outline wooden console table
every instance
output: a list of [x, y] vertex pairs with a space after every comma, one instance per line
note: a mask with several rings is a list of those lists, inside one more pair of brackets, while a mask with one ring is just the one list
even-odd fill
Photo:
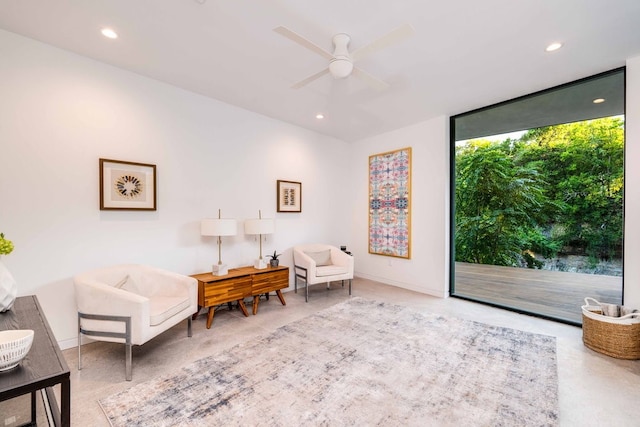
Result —
[[[271, 267], [264, 269], [259, 269], [249, 266], [229, 270], [229, 274], [222, 276], [216, 276], [210, 273], [197, 274], [190, 276], [198, 280], [198, 299], [199, 311], [204, 307], [208, 307], [207, 329], [210, 329], [214, 316], [215, 306], [226, 303], [237, 301], [244, 315], [249, 316], [243, 298], [253, 296], [253, 315], [257, 314], [259, 303], [260, 295], [275, 291], [282, 305], [287, 305], [280, 289], [289, 287], [289, 268], [285, 266]], [[197, 312], [193, 318], [197, 317]]]
[[[45, 389], [48, 402], [56, 426], [70, 426], [70, 371], [35, 295], [17, 298], [11, 310], [0, 314], [0, 330], [21, 329], [34, 329], [34, 339], [30, 351], [18, 366], [9, 371], [0, 373], [0, 401], [11, 399], [31, 392], [31, 423], [26, 425], [36, 425], [36, 392], [41, 389]], [[52, 387], [60, 383], [60, 391], [61, 401], [59, 410]]]

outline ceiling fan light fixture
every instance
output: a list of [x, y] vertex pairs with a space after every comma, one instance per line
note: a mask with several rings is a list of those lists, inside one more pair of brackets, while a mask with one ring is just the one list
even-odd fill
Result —
[[329, 65], [329, 69], [332, 76], [336, 79], [346, 78], [350, 75], [353, 70], [353, 63], [347, 58], [334, 58]]

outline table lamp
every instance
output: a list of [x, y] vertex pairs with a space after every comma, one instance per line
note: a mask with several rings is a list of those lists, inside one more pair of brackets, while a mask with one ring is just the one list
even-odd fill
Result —
[[267, 234], [272, 234], [275, 230], [275, 223], [273, 219], [262, 218], [261, 211], [259, 211], [259, 219], [247, 219], [244, 224], [245, 234], [254, 235], [258, 235], [260, 244], [259, 243], [260, 250], [259, 259], [255, 260], [254, 265], [255, 269], [264, 269], [268, 267], [262, 256], [262, 235]]
[[228, 266], [221, 261], [221, 242], [222, 244], [221, 236], [232, 236], [237, 234], [237, 223], [235, 219], [221, 219], [220, 209], [218, 213], [218, 218], [206, 218], [201, 221], [201, 236], [217, 236], [218, 248], [218, 263], [212, 265], [212, 275], [220, 276], [228, 274]]

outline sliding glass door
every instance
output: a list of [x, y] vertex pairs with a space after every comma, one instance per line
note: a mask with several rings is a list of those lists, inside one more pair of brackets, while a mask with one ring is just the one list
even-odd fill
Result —
[[575, 324], [581, 323], [581, 307], [584, 297], [590, 296], [605, 302], [620, 304], [622, 300], [622, 278], [624, 159], [624, 68], [451, 118], [452, 197], [451, 276], [451, 295]]

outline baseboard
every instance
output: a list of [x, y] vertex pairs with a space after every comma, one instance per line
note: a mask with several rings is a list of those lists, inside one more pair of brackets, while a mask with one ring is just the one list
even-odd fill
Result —
[[[58, 340], [58, 344], [61, 349], [61, 350], [65, 350], [71, 348], [77, 347], [78, 343], [78, 339], [76, 338], [72, 338], [74, 339], [70, 339], [59, 341]], [[88, 341], [88, 339], [84, 338], [83, 343], [89, 342]]]
[[357, 277], [374, 281], [389, 285], [395, 286], [401, 288], [428, 295], [441, 298], [445, 298], [449, 296], [447, 291], [436, 289], [427, 289], [403, 282], [371, 275], [360, 273], [356, 273]]

